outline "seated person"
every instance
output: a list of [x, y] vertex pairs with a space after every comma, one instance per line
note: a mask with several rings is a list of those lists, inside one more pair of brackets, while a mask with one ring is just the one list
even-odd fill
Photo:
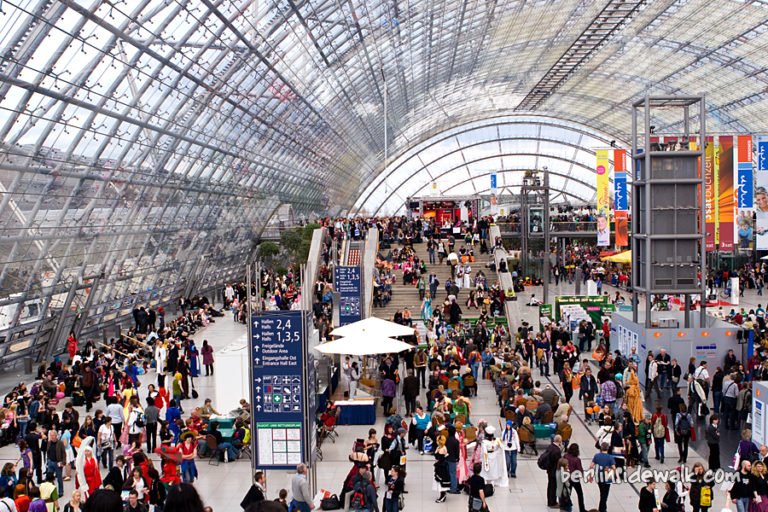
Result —
[[218, 447], [224, 454], [224, 462], [234, 461], [240, 456], [240, 452], [230, 441], [224, 441], [223, 435], [221, 433], [218, 429], [219, 423], [215, 421], [212, 421], [209, 426], [208, 434], [214, 436], [216, 439]]
[[208, 422], [213, 414], [214, 415], [220, 416], [220, 414], [212, 405], [212, 401], [210, 398], [206, 398], [203, 406], [200, 410], [199, 414], [203, 421]]

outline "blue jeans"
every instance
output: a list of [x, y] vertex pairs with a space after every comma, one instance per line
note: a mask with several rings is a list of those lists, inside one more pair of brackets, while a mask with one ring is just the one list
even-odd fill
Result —
[[736, 500], [736, 504], [737, 512], [748, 512], [749, 508], [749, 506], [750, 498], [740, 498]]
[[225, 450], [227, 454], [229, 461], [234, 461], [239, 454], [238, 450], [229, 442], [224, 442], [219, 445], [219, 449], [223, 451]]
[[519, 453], [516, 450], [512, 451], [504, 451], [505, 455], [507, 468], [507, 472], [508, 476], [513, 477], [511, 476], [516, 476], [517, 462], [517, 453]]
[[479, 376], [478, 378], [479, 373], [480, 363], [479, 362], [475, 362], [471, 364], [471, 370], [474, 378], [476, 382], [479, 380]]
[[447, 461], [450, 480], [450, 492], [458, 492], [457, 469], [457, 462], [453, 462]]
[[289, 511], [293, 511], [294, 512], [298, 510], [300, 512], [310, 512], [310, 508], [308, 503], [300, 501], [295, 500], [291, 500], [289, 507]]
[[399, 512], [399, 510], [398, 499], [386, 499], [385, 497], [384, 502], [384, 512]]
[[657, 459], [664, 459], [665, 438], [654, 438], [655, 454]]
[[721, 391], [717, 391], [713, 392], [713, 412], [718, 413], [720, 412], [720, 407], [723, 395]]
[[46, 473], [51, 473], [55, 474], [58, 488], [59, 496], [64, 496], [63, 481], [63, 468], [58, 463], [54, 461], [48, 460], [46, 464]]
[[185, 483], [193, 483], [197, 476], [197, 472], [196, 465], [194, 460], [183, 460], [181, 464], [182, 480]]
[[666, 389], [667, 387], [671, 387], [671, 379], [669, 379], [666, 372], [662, 371], [663, 372], [659, 372], [659, 384], [661, 389]]

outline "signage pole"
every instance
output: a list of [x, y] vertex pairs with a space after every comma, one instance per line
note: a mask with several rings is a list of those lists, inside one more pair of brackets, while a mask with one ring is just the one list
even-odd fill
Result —
[[316, 391], [314, 382], [310, 382], [310, 373], [308, 368], [308, 364], [314, 364], [310, 361], [309, 354], [309, 321], [306, 314], [302, 316], [302, 327], [304, 336], [302, 341], [303, 361], [306, 363], [302, 365], [302, 380], [307, 391], [304, 395], [302, 404], [303, 420], [305, 427], [305, 436], [304, 441], [305, 459], [309, 468], [309, 482], [311, 494], [314, 496], [317, 491], [317, 472], [311, 440], [309, 436], [315, 436], [313, 416], [314, 412], [310, 410], [310, 396]]
[[254, 384], [253, 365], [253, 361], [252, 334], [254, 330], [252, 311], [251, 282], [252, 268], [250, 262], [247, 266], [246, 279], [246, 302], [247, 300], [246, 311], [247, 319], [249, 327], [248, 332], [249, 333], [248, 342], [249, 361], [248, 368], [249, 375], [248, 380], [251, 390], [249, 394], [251, 398], [251, 412], [250, 417], [251, 441], [250, 439], [252, 457], [251, 458], [252, 472], [257, 467], [256, 452], [256, 441], [255, 418], [253, 411], [254, 404], [253, 401], [253, 393], [252, 389]]

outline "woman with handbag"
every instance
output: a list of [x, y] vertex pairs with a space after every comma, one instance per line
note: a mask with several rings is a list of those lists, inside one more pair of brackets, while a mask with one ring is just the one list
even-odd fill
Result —
[[690, 485], [689, 497], [693, 512], [707, 512], [712, 505], [713, 496], [713, 485], [711, 479], [705, 479], [705, 470], [704, 465], [698, 462], [693, 465], [693, 473]]
[[558, 498], [559, 509], [566, 512], [572, 512], [573, 508], [573, 503], [571, 497], [571, 483], [569, 477], [569, 464], [568, 459], [562, 458], [557, 462], [556, 481], [556, 490]]

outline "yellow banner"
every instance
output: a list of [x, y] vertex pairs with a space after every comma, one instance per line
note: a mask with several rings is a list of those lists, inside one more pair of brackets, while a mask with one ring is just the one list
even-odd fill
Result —
[[598, 214], [602, 213], [608, 215], [610, 211], [609, 180], [609, 150], [596, 150], [596, 194], [597, 198], [596, 205]]
[[610, 245], [610, 213], [611, 209], [609, 193], [609, 150], [596, 150], [596, 193], [597, 199], [596, 203], [597, 209], [597, 246], [602, 247], [606, 247]]

